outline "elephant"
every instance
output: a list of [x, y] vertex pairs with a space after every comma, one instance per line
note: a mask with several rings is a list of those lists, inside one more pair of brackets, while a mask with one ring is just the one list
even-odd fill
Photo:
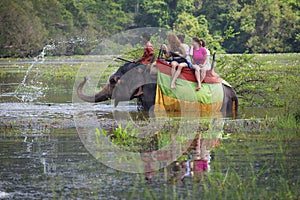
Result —
[[[89, 96], [84, 94], [82, 90], [88, 78], [86, 78], [78, 85], [77, 90], [78, 97], [85, 101], [94, 103], [98, 102], [102, 102], [110, 99], [114, 99], [115, 106], [117, 106], [119, 102], [131, 100], [137, 98], [138, 110], [143, 111], [148, 111], [153, 110], [155, 103], [156, 90], [157, 82], [157, 69], [154, 64], [147, 66], [143, 72], [140, 72], [137, 68], [135, 63], [127, 63], [120, 67], [109, 79], [109, 80], [103, 88], [103, 89], [94, 95]], [[233, 88], [227, 84], [222, 84], [224, 94], [223, 99], [222, 106], [220, 111], [224, 117], [236, 117], [238, 110], [238, 99], [236, 94]], [[143, 88], [143, 94], [139, 96], [134, 96], [140, 86]]]

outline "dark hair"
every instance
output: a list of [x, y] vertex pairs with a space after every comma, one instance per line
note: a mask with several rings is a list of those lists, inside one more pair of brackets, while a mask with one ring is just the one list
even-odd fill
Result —
[[201, 46], [204, 47], [206, 46], [206, 43], [204, 39], [200, 39], [199, 41], [201, 42]]
[[201, 46], [202, 46], [202, 44], [199, 38], [195, 37], [193, 37], [192, 40], [196, 42]]
[[146, 39], [148, 41], [150, 41], [151, 37], [151, 36], [148, 32], [144, 32], [142, 35], [142, 37]]
[[176, 36], [178, 37], [178, 39], [182, 42], [180, 43], [184, 43], [185, 37], [185, 35], [184, 34], [180, 34]]

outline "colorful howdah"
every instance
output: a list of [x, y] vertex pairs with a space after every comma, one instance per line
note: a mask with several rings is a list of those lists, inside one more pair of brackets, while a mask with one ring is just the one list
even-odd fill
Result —
[[202, 87], [200, 91], [196, 91], [197, 84], [194, 73], [190, 69], [186, 68], [182, 70], [180, 77], [176, 80], [176, 89], [170, 89], [171, 79], [171, 66], [167, 63], [158, 59], [156, 64], [158, 69], [157, 78], [157, 84], [155, 104], [155, 112], [173, 112], [186, 113], [191, 112], [198, 113], [202, 116], [210, 115], [213, 113], [219, 113], [221, 109], [224, 95], [222, 86], [221, 79], [216, 79], [215, 83], [202, 83]]

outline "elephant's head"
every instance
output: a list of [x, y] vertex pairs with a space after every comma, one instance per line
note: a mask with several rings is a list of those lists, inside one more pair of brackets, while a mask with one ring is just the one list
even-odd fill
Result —
[[102, 90], [97, 93], [94, 95], [85, 95], [82, 90], [88, 79], [86, 76], [82, 82], [81, 82], [77, 88], [77, 95], [83, 100], [87, 102], [91, 102], [92, 103], [105, 101], [110, 99], [112, 95], [113, 88], [111, 87], [110, 83], [107, 83]]
[[[147, 68], [144, 72], [139, 71], [137, 68], [133, 68], [120, 77], [114, 74], [110, 77], [110, 81], [106, 84], [102, 90], [94, 95], [90, 96], [84, 94], [82, 90], [87, 80], [86, 77], [79, 85], [77, 89], [77, 93], [80, 98], [85, 101], [90, 102], [100, 102], [105, 101], [111, 99], [115, 99], [115, 106], [117, 106], [119, 102], [124, 101], [128, 101], [134, 98], [138, 98], [144, 109], [148, 110], [153, 106], [155, 98], [156, 80], [156, 76], [155, 65], [151, 65], [150, 72]], [[143, 94], [139, 96], [135, 96], [136, 92], [139, 88], [139, 87], [143, 87]]]

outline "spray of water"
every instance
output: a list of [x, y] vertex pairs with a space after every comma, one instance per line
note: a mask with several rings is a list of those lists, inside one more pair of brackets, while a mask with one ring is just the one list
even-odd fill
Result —
[[45, 46], [44, 45], [43, 49], [39, 55], [35, 57], [33, 62], [28, 68], [23, 79], [16, 89], [14, 93], [16, 98], [23, 102], [32, 102], [44, 96], [45, 92], [46, 89], [47, 91], [47, 87], [44, 86], [43, 83], [38, 81], [37, 79], [39, 72], [38, 68], [35, 73], [31, 79], [29, 81], [29, 76], [33, 69], [37, 64], [41, 64], [45, 61], [45, 57], [47, 50], [52, 50], [56, 47], [53, 43], [52, 45], [49, 44]]
[[36, 66], [41, 64], [45, 62], [45, 57], [47, 53], [64, 46], [66, 45], [70, 45], [71, 44], [75, 46], [79, 46], [88, 43], [95, 44], [99, 41], [98, 40], [90, 41], [84, 38], [76, 38], [66, 41], [53, 42], [52, 44], [48, 44], [44, 46], [41, 52], [38, 56], [34, 57], [34, 61], [33, 62], [28, 68], [23, 79], [19, 84], [14, 93], [14, 96], [19, 100], [23, 102], [32, 102], [45, 96], [45, 93], [48, 88], [46, 84], [38, 80], [41, 72]]

